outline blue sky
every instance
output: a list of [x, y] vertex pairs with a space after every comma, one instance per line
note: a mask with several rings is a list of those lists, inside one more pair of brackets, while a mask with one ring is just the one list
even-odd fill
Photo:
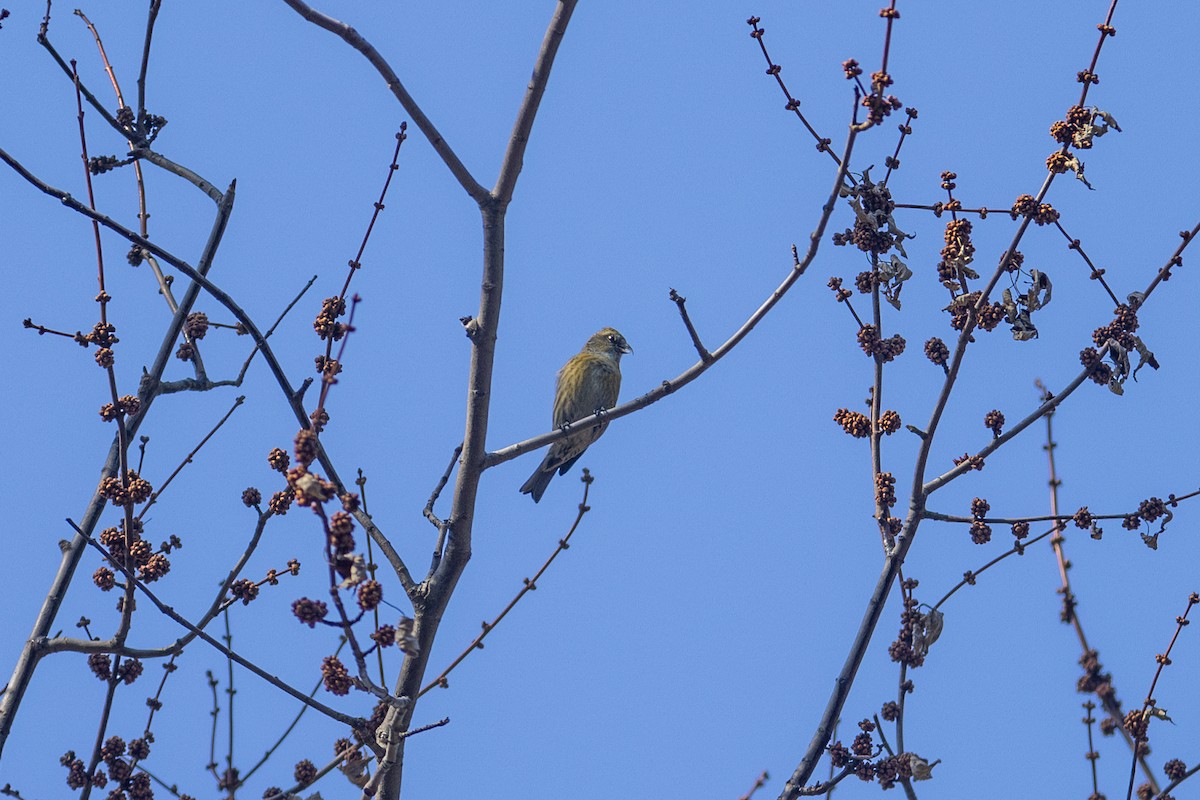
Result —
[[[832, 274], [852, 280], [866, 259], [827, 238], [811, 270], [738, 350], [686, 390], [614, 424], [580, 463], [595, 474], [589, 512], [570, 549], [444, 689], [421, 700], [415, 724], [450, 716], [450, 725], [411, 740], [406, 757], [406, 797], [738, 797], [765, 768], [774, 797], [806, 747], [880, 568], [868, 449], [830, 421], [838, 407], [860, 408], [872, 375], [849, 316], [824, 285]], [[834, 178], [831, 165], [784, 106], [744, 20], [759, 14], [772, 54], [813, 125], [840, 145], [852, 99], [839, 64], [849, 57], [877, 69], [884, 27], [876, 3], [614, 3], [580, 3], [559, 55], [507, 221], [505, 289], [488, 441], [492, 450], [547, 430], [555, 371], [597, 328], [614, 325], [637, 351], [623, 362], [625, 400], [684, 371], [696, 358], [667, 290], [678, 289], [710, 348], [734, 331], [788, 273], [791, 243], [805, 244]], [[319, 349], [310, 325], [322, 297], [335, 293], [363, 234], [404, 113], [363, 58], [280, 3], [165, 4], [158, 24], [146, 105], [170, 121], [155, 148], [222, 187], [238, 179], [237, 203], [213, 278], [267, 325], [314, 273], [318, 283], [272, 340], [297, 383]], [[363, 297], [324, 440], [344, 476], [365, 470], [370, 511], [422, 575], [434, 537], [420, 510], [461, 435], [469, 346], [457, 318], [477, 310], [480, 251], [479, 212], [411, 125], [396, 180], [352, 288]], [[922, 798], [1091, 793], [1074, 633], [1058, 622], [1057, 567], [1045, 542], [995, 568], [946, 605], [945, 632], [914, 679], [905, 733], [908, 748], [940, 763]], [[1042, 184], [1050, 127], [1075, 100], [1107, 3], [902, 3], [890, 54], [895, 95], [921, 112], [890, 185], [898, 202], [934, 203], [942, 170], [954, 170], [963, 204], [1001, 209]], [[95, 414], [108, 392], [102, 373], [80, 347], [21, 329], [22, 319], [74, 331], [94, 322], [95, 270], [90, 225], [4, 170], [3, 270], [13, 291], [0, 319], [14, 489], [6, 536], [15, 563], [0, 638], [6, 666], [16, 656], [58, 563], [57, 543], [89, 499], [113, 433]], [[1120, 295], [1143, 288], [1200, 215], [1191, 145], [1198, 119], [1179, 78], [1196, 73], [1195, 9], [1178, 4], [1121, 4], [1089, 98], [1123, 126], [1083, 155], [1094, 192], [1065, 176], [1048, 198]], [[1142, 334], [1162, 365], [1116, 396], [1089, 382], [1055, 416], [1062, 508], [1126, 513], [1145, 498], [1195, 490], [1195, 278], [1190, 255], [1141, 313]], [[492, 185], [552, 4], [340, 4], [322, 6], [375, 43], [480, 182]], [[184, 538], [161, 593], [180, 612], [197, 614], [254, 527], [238, 498], [246, 485], [276, 491], [265, 453], [290, 444], [296, 425], [261, 362], [241, 390], [249, 399], [157, 504], [148, 536]], [[1182, 505], [1155, 553], [1111, 521], [1099, 542], [1072, 528], [1066, 538], [1081, 618], [1127, 705], [1141, 700], [1189, 593], [1200, 589], [1193, 507]], [[1020, 344], [999, 328], [972, 347], [932, 456], [938, 472], [988, 441], [982, 415], [996, 407], [1013, 422], [1036, 407], [1038, 377], [1055, 390], [1073, 377], [1092, 329], [1109, 321], [1112, 304], [1056, 230], [1033, 228], [1020, 249], [1054, 281], [1054, 301], [1037, 317], [1041, 338]], [[472, 558], [440, 632], [430, 669], [447, 664], [539, 566], [571, 524], [581, 492], [577, 471], [555, 481], [537, 507], [516, 491], [541, 456], [533, 453], [484, 474]], [[0, 29], [1, 146], [48, 182], [83, 197], [72, 88], [34, 39], [42, 9], [21, 3]], [[296, 512], [271, 523], [249, 576], [299, 557], [307, 568], [232, 615], [234, 647], [285, 679], [311, 686], [334, 637], [295, 622], [290, 602], [322, 591], [319, 526]], [[31, 799], [63, 796], [62, 751], [89, 751], [103, 690], [77, 655], [43, 662], [0, 763], [0, 776]], [[923, 426], [942, 379], [919, 351], [929, 336], [951, 337], [935, 272], [945, 219], [912, 210], [897, 214], [915, 275], [885, 325], [907, 337], [908, 351], [885, 371], [884, 406]], [[205, 670], [224, 676], [224, 660], [194, 643], [169, 681], [149, 768], [197, 797], [216, 796], [206, 770], [209, 716]], [[1046, 464], [1040, 424], [932, 498], [930, 509], [960, 515], [981, 495], [998, 515], [1047, 514]], [[148, 271], [123, 265], [127, 244], [104, 234], [123, 392], [132, 392], [169, 316]], [[1004, 550], [1008, 533], [977, 547], [962, 526], [925, 522], [905, 566], [925, 603]], [[233, 390], [158, 400], [144, 472], [156, 487], [233, 403]], [[1183, 633], [1156, 693], [1176, 723], [1152, 727], [1152, 763], [1196, 760], [1195, 629]], [[152, 239], [193, 261], [208, 234], [212, 203], [176, 178], [148, 170]], [[293, 706], [239, 670], [235, 751], [243, 771], [275, 740]], [[845, 709], [843, 731], [894, 697], [897, 671], [885, 652], [900, 622], [891, 602]], [[145, 21], [128, 4], [89, 7], [127, 96], [133, 93]], [[324, 763], [339, 732], [310, 714], [244, 794], [286, 782], [297, 759]], [[67, 6], [56, 8], [50, 37], [98, 95], [111, 96], [89, 34]], [[68, 633], [81, 614], [108, 632], [113, 599], [86, 582], [97, 561], [87, 556], [56, 625]], [[151, 663], [114, 713], [112, 732], [130, 739], [141, 729], [158, 667]], [[97, 179], [98, 206], [133, 227], [136, 209], [132, 175], [122, 170]], [[996, 263], [1016, 225], [1002, 213], [974, 223], [979, 271]], [[1123, 744], [1107, 738], [1100, 745], [1101, 792], [1122, 797], [1130, 763]], [[250, 345], [219, 330], [204, 343], [211, 375], [236, 372]], [[883, 164], [897, 138], [896, 117], [858, 140], [854, 169]], [[917, 441], [904, 430], [885, 441], [884, 462], [906, 488]], [[133, 638], [148, 647], [171, 641], [180, 631], [143, 613]], [[88, 115], [90, 152], [122, 154], [125, 145]], [[834, 794], [863, 797], [879, 789], [851, 781]], [[213, 320], [230, 321], [214, 302], [200, 301]], [[843, 205], [829, 232], [852, 224]], [[404, 607], [394, 581], [385, 596]]]

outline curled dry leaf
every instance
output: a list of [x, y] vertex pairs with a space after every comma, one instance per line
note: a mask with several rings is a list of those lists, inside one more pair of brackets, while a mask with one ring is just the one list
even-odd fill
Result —
[[367, 785], [370, 778], [367, 766], [373, 760], [371, 756], [365, 755], [361, 755], [357, 758], [350, 758], [343, 761], [338, 768], [354, 786], [361, 788]]
[[924, 615], [923, 622], [925, 630], [926, 646], [930, 646], [935, 643], [942, 633], [944, 621], [944, 613], [932, 608]]
[[1146, 712], [1147, 716], [1160, 719], [1173, 724], [1173, 721], [1167, 713], [1165, 709], [1157, 706], [1154, 706], [1147, 709]]
[[415, 655], [419, 654], [419, 644], [414, 632], [414, 620], [402, 615], [396, 626], [396, 638], [399, 648], [408, 655]]
[[359, 585], [369, 578], [365, 560], [361, 555], [355, 554], [349, 565], [349, 574], [342, 582], [338, 584], [339, 588], [350, 588]]
[[912, 773], [913, 780], [928, 780], [932, 778], [932, 769], [936, 764], [940, 763], [940, 759], [936, 760], [932, 763], [914, 753], [909, 753], [909, 762]]
[[893, 254], [888, 262], [880, 262], [877, 268], [881, 283], [881, 291], [885, 299], [897, 310], [901, 309], [900, 293], [903, 283], [912, 277], [913, 273], [899, 257]]
[[1148, 365], [1157, 371], [1160, 366], [1154, 354], [1144, 343], [1140, 337], [1131, 334], [1134, 341], [1136, 351], [1138, 352], [1139, 358], [1138, 365], [1132, 370], [1132, 376], [1136, 382], [1137, 372], [1144, 366]]
[[318, 502], [324, 502], [332, 497], [332, 493], [327, 486], [325, 486], [318, 476], [311, 473], [306, 473], [296, 480], [296, 488], [302, 492], [308, 499]]
[[1094, 190], [1094, 188], [1084, 175], [1085, 167], [1084, 163], [1079, 160], [1076, 155], [1072, 154], [1063, 162], [1067, 169], [1073, 172], [1077, 180], [1081, 181], [1089, 190]]
[[1033, 268], [1030, 272], [1031, 285], [1025, 296], [1025, 305], [1031, 312], [1047, 306], [1051, 300], [1052, 284], [1047, 274]]
[[1113, 364], [1113, 374], [1108, 384], [1108, 388], [1115, 394], [1123, 396], [1123, 385], [1131, 373], [1130, 361], [1128, 351], [1111, 337], [1107, 342], [1108, 356]]
[[1090, 122], [1080, 127], [1073, 137], [1074, 146], [1085, 149], [1092, 147], [1094, 138], [1102, 136], [1111, 130], [1121, 133], [1121, 129], [1112, 115], [1094, 107], [1090, 109], [1091, 113]]

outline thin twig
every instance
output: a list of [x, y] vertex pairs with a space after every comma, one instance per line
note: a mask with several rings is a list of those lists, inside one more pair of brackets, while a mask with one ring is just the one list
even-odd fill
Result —
[[137, 83], [138, 89], [138, 103], [136, 119], [140, 120], [143, 116], [145, 111], [146, 78], [150, 54], [152, 37], [155, 23], [161, 6], [161, 0], [150, 0], [147, 21], [146, 31], [144, 39], [143, 51]]
[[1164, 668], [1171, 663], [1170, 654], [1182, 631], [1189, 623], [1188, 616], [1193, 607], [1200, 603], [1200, 594], [1194, 592], [1189, 595], [1184, 613], [1176, 619], [1175, 631], [1165, 652], [1155, 656], [1157, 666], [1140, 715], [1140, 724], [1137, 730], [1132, 732], [1135, 743], [1134, 754], [1131, 765], [1127, 794], [1127, 800], [1131, 800], [1138, 765], [1141, 760], [1141, 749], [1140, 744], [1146, 741], [1150, 720], [1154, 715], [1151, 710], [1156, 707], [1155, 688]]
[[1120, 301], [1103, 277], [1105, 271], [1098, 268], [1083, 250], [1080, 240], [1074, 238], [1069, 235], [1059, 220], [1055, 219], [1054, 224], [1068, 242], [1068, 249], [1076, 251], [1085, 262], [1091, 270], [1090, 278], [1099, 282], [1107, 293], [1115, 306], [1121, 305]]
[[912, 132], [912, 121], [916, 119], [918, 114], [917, 109], [909, 107], [905, 109], [907, 120], [897, 126], [901, 134], [898, 140], [892, 156], [885, 160], [887, 171], [882, 182], [883, 187], [887, 185], [891, 175], [894, 170], [898, 169], [900, 165], [899, 156], [901, 149], [906, 139]]
[[565, 536], [559, 540], [557, 546], [532, 579], [526, 578], [522, 587], [499, 614], [490, 622], [482, 622], [482, 631], [443, 671], [417, 694], [418, 699], [426, 693], [437, 686], [448, 688], [447, 676], [475, 650], [483, 648], [483, 641], [527, 593], [536, 589], [536, 584], [561, 552], [568, 549], [570, 540], [586, 513], [592, 509], [587, 504], [590, 486], [594, 479], [585, 467], [581, 477], [584, 487], [583, 497], [578, 507], [577, 516]]
[[[305, 285], [280, 314], [268, 330], [263, 333], [263, 339], [266, 340], [270, 338], [286, 316], [295, 306], [316, 281], [318, 276], [314, 274]], [[256, 343], [243, 365], [236, 379], [235, 385], [240, 386], [254, 357], [260, 351], [260, 346]]]
[[[361, 501], [361, 506], [364, 516], [370, 517], [365, 487], [368, 480], [360, 466], [355, 484], [358, 488]], [[377, 573], [378, 567], [375, 561], [373, 551], [373, 538], [369, 534], [366, 538], [367, 550], [367, 568], [373, 581], [377, 580]], [[376, 653], [380, 676], [379, 685], [386, 686], [385, 668], [382, 648], [376, 646]], [[372, 610], [374, 629], [378, 631], [381, 625], [380, 621], [379, 606], [378, 603]]]
[[676, 304], [689, 335], [702, 363], [708, 363], [714, 360], [710, 352], [705, 348], [691, 320], [686, 308], [686, 298], [678, 294], [675, 289], [671, 288], [668, 297]]
[[978, 576], [1000, 562], [1015, 554], [1023, 555], [1026, 548], [1050, 536], [1057, 531], [1058, 527], [1052, 527], [1046, 531], [1026, 541], [1018, 541], [1012, 548], [987, 562], [976, 570], [971, 570], [964, 574], [964, 578], [952, 587], [933, 607], [935, 611], [960, 589], [967, 585], [974, 585]]
[[[434, 506], [442, 491], [446, 485], [462, 452], [463, 445], [461, 443], [455, 447], [449, 463], [433, 490], [423, 511], [424, 516], [436, 527], [440, 530], [444, 524], [433, 512]], [[436, 552], [440, 552], [440, 548], [436, 548]]]
[[[252, 775], [269, 760], [275, 751], [281, 746], [297, 725], [308, 709], [308, 705], [301, 705], [296, 715], [272, 745], [268, 748], [260, 759], [248, 770], [243, 774], [239, 774], [239, 787], [244, 786]], [[308, 696], [313, 698], [323, 684], [323, 678], [317, 681]], [[334, 654], [334, 657], [339, 656], [347, 641], [343, 636]]]
[[360, 728], [365, 724], [365, 720], [343, 714], [307, 696], [226, 647], [184, 618], [164, 603], [139, 580], [135, 576], [132, 571], [116, 560], [103, 546], [87, 535], [72, 521], [68, 519], [68, 524], [106, 559], [120, 569], [129, 583], [144, 594], [161, 613], [192, 633], [226, 657], [232, 658], [235, 662], [286, 693], [337, 721], [355, 728]]
[[[1011, 216], [1010, 211], [1002, 206], [1000, 209], [981, 206], [977, 208], [958, 207], [957, 212], [977, 214], [980, 219], [986, 219], [989, 215], [1000, 214]], [[942, 202], [931, 204], [916, 204], [895, 202], [894, 207], [900, 209], [909, 209], [931, 211], [937, 216], [941, 216], [947, 205]]]
[[245, 400], [245, 395], [238, 396], [229, 410], [187, 455], [175, 469], [150, 496], [136, 519], [141, 520], [173, 480], [187, 465], [191, 463], [200, 450], [217, 432]]
[[26, 318], [23, 322], [23, 327], [27, 329], [36, 330], [39, 335], [50, 334], [71, 339], [84, 347], [88, 347], [90, 343], [84, 340], [82, 332], [71, 333], [55, 330], [33, 322], [32, 318]]
[[[781, 67], [773, 62], [766, 48], [764, 39], [765, 29], [760, 28], [758, 24], [761, 20], [757, 17], [751, 17], [746, 21], [752, 28], [751, 35], [758, 43], [763, 56], [767, 64], [767, 73], [775, 78], [776, 82], [787, 101], [785, 109], [793, 112], [803, 125], [816, 141], [818, 151], [828, 153], [836, 165], [841, 167], [844, 159], [839, 159], [830, 147], [831, 140], [820, 136], [812, 125], [800, 110], [800, 101], [794, 98], [780, 76]], [[843, 178], [849, 177], [853, 184], [854, 179], [847, 171]]]
[[[1051, 542], [1060, 580], [1059, 592], [1062, 598], [1062, 620], [1072, 625], [1086, 660], [1094, 652], [1084, 631], [1078, 612], [1078, 604], [1072, 588], [1069, 576], [1069, 563], [1065, 553], [1065, 539], [1062, 535], [1063, 526], [1056, 526]], [[1058, 446], [1053, 434], [1053, 412], [1046, 414], [1046, 439], [1043, 448], [1047, 452], [1049, 497], [1051, 513], [1057, 515], [1059, 511], [1058, 490], [1062, 483], [1057, 472], [1055, 453]], [[1124, 715], [1113, 678], [1109, 675], [1105, 683], [1110, 690], [1096, 693], [1104, 709], [1114, 720], [1121, 721]], [[1118, 725], [1116, 729], [1134, 754], [1138, 753], [1137, 743], [1123, 725]], [[1152, 786], [1157, 787], [1157, 781], [1154, 773], [1144, 756], [1139, 756], [1143, 772]], [[1052, 394], [1039, 379], [1035, 384], [1044, 400]]]
[[1093, 786], [1092, 798], [1100, 796], [1098, 784], [1097, 762], [1099, 755], [1094, 746], [1093, 726], [1095, 722], [1092, 712], [1097, 706], [1089, 700], [1082, 704], [1086, 714], [1083, 720], [1086, 726], [1088, 745], [1088, 751], [1085, 757], [1089, 761]]
[[768, 772], [765, 769], [757, 778], [751, 788], [744, 794], [737, 800], [750, 800], [757, 790], [763, 787], [769, 778]]
[[438, 534], [433, 553], [429, 574], [432, 575], [436, 570], [443, 554], [446, 536], [451, 526], [452, 518], [444, 521], [438, 518], [434, 512], [434, 506], [441, 492], [447, 484], [456, 464], [458, 464], [463, 447], [461, 442], [454, 450], [448, 465], [434, 489], [423, 511], [425, 517], [436, 527]]

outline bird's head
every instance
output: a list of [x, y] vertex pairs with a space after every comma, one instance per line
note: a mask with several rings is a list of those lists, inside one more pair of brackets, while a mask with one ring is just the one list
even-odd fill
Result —
[[622, 334], [613, 328], [606, 327], [591, 336], [584, 347], [585, 351], [607, 355], [619, 361], [621, 354], [631, 354], [633, 350], [626, 341]]

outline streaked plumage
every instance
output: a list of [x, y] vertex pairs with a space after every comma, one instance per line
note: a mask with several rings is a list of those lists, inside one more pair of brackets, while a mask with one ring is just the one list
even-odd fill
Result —
[[[591, 336], [581, 351], [569, 360], [558, 373], [553, 410], [553, 426], [557, 428], [616, 405], [621, 381], [620, 356], [633, 352], [622, 335], [613, 328], [605, 328]], [[556, 471], [561, 475], [566, 473], [593, 442], [604, 432], [608, 423], [604, 422], [552, 443], [540, 465], [520, 489], [523, 494], [530, 494], [535, 502], [539, 501]]]

